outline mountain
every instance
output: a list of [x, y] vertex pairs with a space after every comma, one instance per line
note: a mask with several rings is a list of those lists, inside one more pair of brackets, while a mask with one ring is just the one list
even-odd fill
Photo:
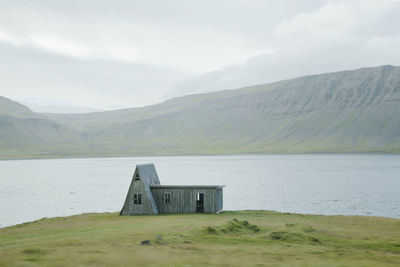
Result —
[[[392, 66], [377, 67], [308, 76], [267, 84], [252, 86], [240, 89], [180, 97], [152, 106], [86, 114], [45, 114], [48, 119], [81, 139], [76, 154], [87, 156], [126, 156], [131, 155], [196, 154], [258, 153], [367, 152], [381, 152], [400, 153], [400, 80], [400, 68]], [[50, 146], [49, 151], [56, 153]]]
[[71, 149], [79, 147], [82, 144], [80, 135], [63, 127], [63, 126], [49, 119], [45, 116], [34, 112], [25, 106], [10, 100], [4, 97], [0, 97], [0, 158], [15, 158], [46, 157], [59, 155], [70, 156]]
[[45, 117], [41, 115], [32, 111], [27, 107], [17, 102], [11, 100], [4, 97], [0, 96], [0, 116], [9, 115], [7, 116], [12, 116], [18, 118], [43, 118]]

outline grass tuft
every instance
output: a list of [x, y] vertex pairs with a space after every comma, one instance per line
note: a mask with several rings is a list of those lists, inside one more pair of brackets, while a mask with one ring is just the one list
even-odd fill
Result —
[[207, 226], [205, 231], [209, 234], [218, 234], [239, 233], [241, 232], [246, 233], [251, 232], [255, 233], [260, 231], [259, 227], [258, 226], [254, 224], [250, 224], [249, 222], [245, 220], [241, 221], [235, 218], [220, 226], [216, 227]]
[[320, 240], [316, 237], [309, 234], [315, 232], [315, 231], [311, 226], [302, 224], [298, 224], [286, 223], [285, 228], [281, 229], [278, 230], [280, 231], [274, 231], [269, 234], [269, 237], [274, 240], [288, 241], [301, 242], [305, 242], [320, 243]]

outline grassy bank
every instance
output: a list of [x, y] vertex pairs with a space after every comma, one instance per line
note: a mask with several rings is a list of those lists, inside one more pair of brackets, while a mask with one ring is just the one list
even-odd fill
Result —
[[[200, 215], [126, 216], [122, 217], [115, 213], [99, 214], [86, 214], [60, 218], [42, 219], [38, 221], [0, 229], [0, 266], [74, 266], [78, 265], [115, 266], [121, 265], [168, 266], [208, 266], [213, 265], [236, 266], [363, 266], [400, 266], [400, 219], [354, 216], [327, 216], [286, 214], [263, 211], [239, 211], [237, 212], [226, 212], [216, 215]], [[145, 240], [150, 240], [143, 245], [139, 244]]]

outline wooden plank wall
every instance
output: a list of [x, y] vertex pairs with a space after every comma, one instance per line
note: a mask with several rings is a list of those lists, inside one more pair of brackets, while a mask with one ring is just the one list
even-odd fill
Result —
[[[133, 180], [128, 192], [125, 204], [123, 209], [121, 215], [147, 214], [153, 214], [153, 211], [151, 207], [150, 202], [147, 195], [145, 191], [143, 182], [140, 180]], [[133, 195], [134, 193], [138, 193], [142, 194], [142, 204], [140, 205], [135, 205], [134, 203], [134, 199]]]
[[[217, 190], [214, 188], [151, 188], [152, 193], [160, 214], [165, 213], [196, 213], [196, 193], [204, 193], [204, 213], [215, 213], [220, 210], [218, 210], [218, 203], [220, 202], [222, 206], [222, 199], [217, 201]], [[171, 193], [171, 203], [164, 203], [164, 193], [169, 192]], [[219, 195], [222, 197], [222, 194]]]
[[221, 188], [217, 189], [216, 190], [216, 197], [217, 203], [216, 207], [217, 211], [216, 212], [222, 211], [223, 209], [223, 189]]

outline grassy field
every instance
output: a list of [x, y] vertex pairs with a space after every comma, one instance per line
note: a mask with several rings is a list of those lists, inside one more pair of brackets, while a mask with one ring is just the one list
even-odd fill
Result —
[[[400, 220], [387, 218], [352, 216], [328, 216], [287, 214], [264, 211], [237, 211], [211, 215], [204, 214], [145, 216], [120, 216], [116, 213], [86, 214], [76, 216], [45, 219], [0, 229], [0, 266], [121, 266], [125, 265], [136, 266], [400, 266]], [[148, 244], [139, 244], [145, 240], [149, 240]]]

